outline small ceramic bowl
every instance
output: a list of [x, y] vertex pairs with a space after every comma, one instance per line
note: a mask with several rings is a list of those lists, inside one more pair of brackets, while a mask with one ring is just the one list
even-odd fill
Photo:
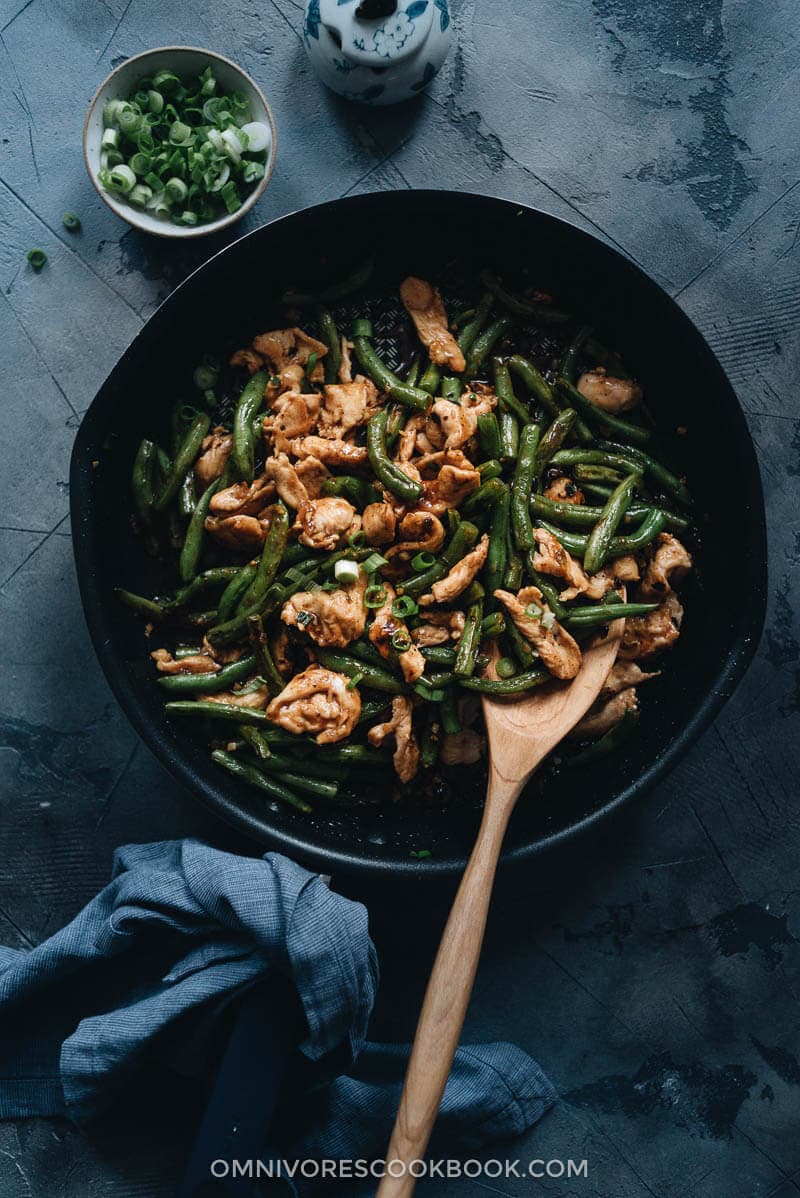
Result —
[[[115, 213], [136, 228], [162, 237], [187, 238], [202, 236], [219, 231], [237, 222], [253, 207], [265, 190], [274, 167], [277, 135], [273, 116], [265, 97], [253, 79], [232, 61], [212, 51], [187, 46], [172, 46], [149, 50], [128, 59], [107, 76], [96, 92], [89, 106], [83, 129], [83, 153], [87, 172], [100, 197]], [[271, 131], [271, 144], [265, 165], [265, 175], [247, 195], [239, 209], [218, 219], [193, 226], [178, 225], [133, 206], [104, 189], [99, 180], [101, 141], [103, 133], [103, 112], [108, 100], [127, 98], [136, 88], [138, 80], [168, 67], [181, 78], [197, 76], [210, 63], [223, 90], [241, 92], [249, 98], [251, 110], [251, 119], [268, 125]]]

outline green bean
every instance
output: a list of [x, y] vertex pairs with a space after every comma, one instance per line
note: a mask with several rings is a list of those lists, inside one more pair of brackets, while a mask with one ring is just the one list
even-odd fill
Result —
[[195, 484], [194, 469], [191, 467], [186, 473], [181, 483], [178, 493], [178, 506], [180, 514], [185, 518], [190, 518], [197, 501]]
[[514, 655], [524, 670], [532, 669], [536, 656], [533, 648], [514, 623], [513, 618], [506, 621], [506, 634], [511, 643]]
[[423, 647], [421, 651], [426, 660], [436, 664], [450, 666], [454, 665], [457, 655], [456, 650], [450, 647], [442, 645], [431, 646]]
[[494, 387], [500, 409], [512, 415], [523, 425], [530, 422], [530, 413], [527, 407], [518, 400], [514, 392], [510, 374], [506, 363], [499, 357], [493, 357]]
[[155, 510], [163, 512], [177, 494], [187, 472], [193, 464], [210, 425], [210, 417], [202, 412], [192, 422], [172, 464], [155, 503]]
[[260, 729], [246, 725], [240, 725], [236, 733], [246, 742], [259, 758], [264, 759], [268, 759], [271, 755], [272, 751], [267, 737]]
[[464, 688], [491, 696], [501, 696], [514, 695], [526, 692], [552, 679], [552, 676], [546, 669], [535, 667], [519, 673], [508, 679], [466, 678], [459, 679], [459, 685]]
[[348, 275], [315, 294], [288, 289], [282, 294], [281, 301], [285, 307], [308, 307], [320, 302], [326, 304], [342, 299], [363, 288], [369, 280], [374, 270], [375, 260], [373, 255], [358, 264]]
[[466, 359], [476, 339], [486, 323], [493, 300], [491, 292], [486, 292], [482, 297], [471, 320], [465, 324], [458, 337], [458, 345]]
[[537, 449], [534, 464], [534, 478], [538, 480], [551, 459], [568, 437], [577, 419], [577, 414], [573, 408], [567, 408], [558, 415], [548, 427], [542, 436]]
[[647, 445], [652, 438], [651, 431], [647, 429], [620, 418], [594, 404], [586, 397], [564, 376], [558, 376], [556, 385], [568, 404], [583, 416], [586, 422], [607, 436], [615, 436], [627, 443], [638, 445]]
[[481, 625], [481, 636], [491, 639], [494, 639], [506, 632], [506, 621], [504, 615], [498, 611], [494, 611], [483, 617]]
[[558, 620], [563, 618], [567, 610], [560, 601], [558, 589], [551, 580], [537, 570], [533, 564], [535, 556], [535, 550], [531, 550], [527, 555], [526, 562], [528, 573], [533, 584], [540, 590], [545, 601]]
[[403, 593], [415, 598], [429, 591], [434, 583], [444, 577], [452, 566], [456, 565], [474, 545], [479, 535], [479, 529], [472, 523], [465, 520], [457, 526], [449, 544], [437, 562], [428, 569], [403, 581], [402, 586]]
[[687, 508], [692, 508], [692, 497], [683, 481], [651, 456], [640, 449], [617, 444], [611, 441], [602, 441], [599, 449], [630, 457], [633, 461], [635, 466], [643, 470], [662, 488], [682, 505]]
[[486, 507], [493, 508], [500, 501], [508, 489], [505, 483], [500, 478], [492, 478], [485, 482], [465, 500], [461, 507], [462, 516], [471, 516], [477, 513], [482, 513]]
[[608, 556], [615, 557], [637, 552], [653, 541], [656, 537], [668, 524], [668, 517], [661, 509], [652, 508], [648, 513], [638, 528], [633, 533], [612, 538]]
[[437, 670], [428, 672], [422, 679], [423, 684], [428, 686], [433, 689], [441, 689], [452, 685], [454, 678], [453, 670]]
[[593, 763], [615, 750], [628, 740], [637, 727], [639, 719], [639, 711], [635, 708], [629, 708], [625, 712], [621, 720], [585, 749], [569, 755], [564, 758], [564, 764], [571, 768]]
[[264, 710], [245, 707], [241, 705], [210, 701], [177, 700], [165, 703], [165, 710], [170, 714], [194, 716], [224, 722], [232, 721], [245, 724], [259, 726], [270, 723]]
[[365, 319], [359, 319], [354, 322], [353, 331], [353, 344], [356, 357], [364, 372], [372, 378], [380, 390], [389, 392], [393, 398], [417, 410], [426, 410], [430, 401], [428, 393], [420, 387], [413, 387], [405, 383], [383, 363], [371, 343], [372, 329], [371, 322]]
[[521, 556], [514, 550], [507, 553], [507, 564], [503, 579], [503, 587], [508, 590], [515, 591], [519, 590], [522, 584], [523, 574], [523, 565]]
[[[533, 514], [552, 523], [562, 524], [567, 528], [584, 529], [593, 527], [601, 517], [604, 509], [598, 506], [550, 500], [545, 496], [536, 494], [531, 496], [530, 508]], [[651, 509], [653, 505], [637, 501], [630, 504], [624, 516], [624, 523], [628, 525], [638, 523]], [[687, 522], [678, 517], [680, 527], [687, 527]], [[638, 468], [634, 465], [631, 471], [636, 472]]]
[[149, 553], [156, 553], [158, 548], [157, 542], [150, 531], [152, 521], [154, 500], [154, 470], [157, 450], [154, 442], [144, 438], [140, 443], [134, 462], [131, 482], [134, 506], [145, 537], [145, 545]]
[[287, 509], [283, 503], [279, 501], [269, 507], [269, 526], [256, 572], [247, 590], [240, 600], [237, 610], [245, 614], [255, 611], [269, 586], [275, 578], [287, 541], [290, 521]]
[[590, 326], [586, 325], [579, 328], [569, 344], [562, 360], [561, 369], [561, 374], [570, 382], [574, 381], [578, 359], [588, 338], [591, 336], [592, 330]]
[[532, 300], [508, 290], [494, 273], [486, 269], [480, 275], [481, 280], [502, 306], [518, 316], [531, 319], [541, 324], [563, 324], [571, 319], [568, 314], [552, 308], [550, 304], [541, 300]]
[[385, 439], [387, 447], [393, 446], [400, 434], [406, 421], [406, 410], [402, 404], [393, 402], [389, 406], [389, 415], [387, 420], [386, 437]]
[[271, 652], [267, 635], [264, 628], [262, 616], [252, 613], [248, 618], [247, 625], [251, 643], [255, 650], [258, 666], [270, 693], [273, 697], [281, 693], [285, 687], [286, 683], [276, 665]]
[[225, 623], [232, 617], [239, 601], [246, 591], [255, 576], [257, 567], [255, 563], [248, 563], [237, 571], [236, 575], [231, 581], [221, 595], [218, 607], [219, 623]]
[[477, 418], [478, 439], [482, 454], [487, 459], [498, 459], [501, 453], [500, 430], [496, 416], [491, 412], [480, 414]]
[[460, 732], [462, 727], [458, 713], [457, 694], [455, 687], [450, 687], [445, 692], [444, 697], [439, 705], [439, 709], [443, 731], [447, 734], [454, 734]]
[[371, 503], [380, 502], [381, 496], [374, 486], [366, 480], [350, 475], [342, 475], [324, 479], [320, 487], [320, 495], [325, 496], [340, 496], [345, 498], [358, 509], [362, 509]]
[[510, 507], [511, 498], [509, 488], [503, 483], [503, 494], [493, 506], [489, 545], [484, 572], [484, 576], [487, 595], [487, 610], [492, 611], [496, 605], [494, 591], [502, 586], [507, 564], [507, 558], [509, 531]]
[[474, 673], [481, 633], [481, 623], [483, 616], [483, 603], [481, 599], [470, 605], [467, 610], [464, 630], [459, 641], [456, 660], [452, 673], [458, 677], [469, 677]]
[[115, 588], [115, 594], [124, 604], [132, 610], [145, 617], [150, 621], [162, 622], [167, 616], [167, 611], [165, 605], [122, 588]]
[[368, 722], [375, 719], [385, 711], [391, 702], [391, 697], [387, 694], [383, 694], [373, 699], [367, 700], [362, 700], [361, 712], [359, 718], [358, 723]]
[[504, 461], [514, 460], [518, 454], [519, 434], [519, 426], [516, 418], [512, 412], [501, 410], [498, 415], [498, 419], [500, 446], [500, 458]]
[[509, 357], [506, 361], [507, 368], [521, 379], [535, 400], [549, 412], [553, 419], [560, 414], [561, 408], [557, 400], [553, 389], [538, 369], [528, 359], [521, 355], [516, 354]]
[[658, 603], [631, 603], [611, 602], [590, 606], [584, 606], [571, 609], [564, 620], [565, 627], [583, 630], [601, 625], [617, 619], [621, 619], [644, 615], [657, 609]]
[[480, 463], [477, 468], [480, 474], [482, 482], [487, 482], [493, 479], [499, 478], [502, 474], [503, 468], [499, 460], [494, 459]]
[[337, 382], [339, 369], [341, 362], [341, 344], [336, 324], [330, 310], [323, 305], [318, 305], [316, 315], [321, 334], [321, 338], [328, 348], [324, 360], [324, 375], [326, 383], [333, 384]]
[[629, 471], [624, 472], [604, 466], [577, 463], [572, 469], [572, 474], [574, 481], [582, 483], [595, 483], [610, 484], [609, 494], [623, 479]]
[[369, 662], [326, 648], [315, 648], [315, 656], [322, 666], [353, 678], [361, 675], [360, 684], [373, 689], [395, 694], [404, 693], [405, 688], [402, 682], [386, 670], [373, 665]]
[[182, 613], [178, 621], [181, 625], [204, 631], [214, 625], [217, 621], [217, 608], [200, 612], [186, 612]]
[[300, 791], [319, 798], [334, 799], [339, 791], [339, 781], [326, 776], [316, 776], [306, 768], [308, 763], [305, 758], [301, 761], [295, 761], [271, 752], [268, 758], [260, 757], [254, 768], [272, 780], [272, 774], [278, 775], [279, 779], [294, 791]]
[[249, 482], [254, 478], [255, 440], [253, 429], [254, 419], [262, 405], [268, 380], [267, 372], [261, 371], [253, 375], [245, 386], [238, 401], [233, 422], [233, 445], [230, 459], [239, 479]]
[[179, 576], [184, 583], [189, 583], [195, 575], [202, 550], [205, 532], [205, 521], [208, 514], [210, 502], [214, 495], [227, 484], [227, 472], [208, 486], [196, 504], [185, 533], [179, 559]]
[[213, 760], [224, 768], [250, 785], [266, 791], [271, 797], [279, 799], [306, 814], [311, 813], [314, 809], [290, 789], [274, 779], [263, 774], [254, 766], [248, 765], [236, 759], [233, 755], [221, 750], [214, 750], [211, 755]]
[[534, 545], [530, 513], [530, 503], [533, 478], [535, 457], [539, 441], [540, 431], [538, 424], [527, 424], [521, 429], [519, 454], [511, 488], [510, 517], [515, 543], [518, 549], [530, 549]]
[[241, 568], [234, 566], [228, 567], [215, 567], [207, 570], [193, 579], [190, 583], [176, 591], [173, 597], [164, 605], [167, 611], [174, 612], [181, 610], [197, 595], [215, 587], [226, 584], [237, 578]]
[[420, 745], [420, 764], [422, 768], [429, 769], [435, 765], [439, 756], [441, 732], [441, 722], [439, 712], [435, 705], [431, 705], [428, 710], [424, 729]]
[[351, 765], [381, 765], [387, 762], [387, 754], [372, 747], [359, 744], [338, 744], [333, 746], [326, 746], [321, 751], [320, 757], [327, 763], [331, 761]]
[[224, 666], [214, 673], [208, 673], [164, 675], [158, 678], [158, 682], [165, 690], [179, 694], [216, 693], [226, 690], [255, 673], [258, 664], [255, 654], [250, 654], [234, 662]]
[[469, 352], [466, 356], [466, 363], [465, 372], [470, 379], [476, 376], [484, 361], [495, 345], [507, 332], [515, 324], [512, 316], [501, 316], [495, 320], [477, 335]]
[[388, 418], [388, 410], [385, 406], [369, 418], [367, 429], [367, 448], [369, 460], [375, 475], [386, 488], [403, 501], [412, 504], [416, 503], [423, 491], [422, 485], [410, 478], [391, 461], [386, 450], [385, 439], [386, 426]]
[[461, 380], [452, 376], [444, 376], [441, 381], [441, 393], [442, 397], [453, 402], [458, 402], [461, 396], [463, 389], [463, 384]]
[[416, 385], [420, 374], [420, 360], [419, 355], [416, 355], [406, 375], [405, 382], [409, 385], [413, 386]]
[[607, 557], [611, 541], [629, 505], [632, 496], [641, 476], [637, 473], [628, 476], [623, 482], [619, 484], [607, 501], [597, 522], [589, 535], [584, 556], [584, 568], [589, 575], [597, 573], [603, 565]]
[[439, 388], [441, 376], [441, 372], [437, 365], [429, 361], [419, 381], [419, 388], [430, 395], [434, 395]]

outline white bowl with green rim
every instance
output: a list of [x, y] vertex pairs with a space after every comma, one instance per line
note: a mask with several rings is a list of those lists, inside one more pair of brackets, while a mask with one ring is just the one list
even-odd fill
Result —
[[[277, 132], [272, 112], [264, 95], [250, 75], [226, 57], [212, 51], [194, 47], [169, 46], [146, 51], [128, 59], [109, 74], [97, 90], [90, 103], [83, 127], [83, 154], [87, 172], [100, 197], [116, 214], [134, 227], [157, 236], [175, 238], [199, 237], [219, 231], [235, 223], [251, 210], [265, 190], [272, 174], [276, 152]], [[169, 70], [182, 79], [197, 77], [210, 64], [222, 93], [238, 92], [246, 96], [250, 107], [250, 120], [265, 125], [270, 133], [263, 175], [244, 196], [240, 207], [235, 211], [195, 225], [181, 225], [128, 202], [124, 195], [109, 191], [100, 182], [101, 146], [104, 130], [104, 111], [108, 103], [115, 99], [125, 100], [135, 92], [141, 78], [152, 78], [158, 71]]]

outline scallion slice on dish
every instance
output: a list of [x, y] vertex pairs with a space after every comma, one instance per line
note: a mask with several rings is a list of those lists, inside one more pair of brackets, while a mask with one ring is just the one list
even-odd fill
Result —
[[359, 566], [357, 562], [349, 559], [341, 559], [334, 564], [334, 576], [339, 582], [347, 584], [352, 584], [357, 582], [359, 577]]

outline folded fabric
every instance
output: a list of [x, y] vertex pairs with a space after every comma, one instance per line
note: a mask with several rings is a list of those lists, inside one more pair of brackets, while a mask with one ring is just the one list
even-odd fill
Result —
[[[66, 927], [30, 952], [0, 947], [0, 1117], [64, 1115], [81, 1124], [104, 1111], [138, 1071], [158, 1065], [203, 1073], [213, 1060], [214, 1030], [227, 1003], [250, 982], [280, 975], [292, 980], [306, 1018], [299, 1050], [329, 1085], [316, 1085], [281, 1138], [282, 1150], [302, 1159], [373, 1157], [383, 1150], [399, 1096], [408, 1048], [368, 1044], [365, 1035], [377, 988], [378, 970], [364, 907], [331, 891], [320, 878], [278, 854], [246, 859], [188, 840], [126, 846], [116, 851], [112, 882]], [[437, 1124], [439, 1137], [453, 1147], [519, 1134], [537, 1120], [555, 1100], [554, 1091], [533, 1060], [512, 1045], [491, 1045], [459, 1050]]]

